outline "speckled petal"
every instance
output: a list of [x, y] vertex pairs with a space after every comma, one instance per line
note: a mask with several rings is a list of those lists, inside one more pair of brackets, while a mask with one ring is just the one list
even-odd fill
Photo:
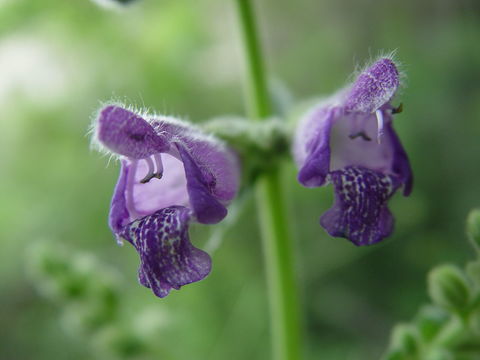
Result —
[[387, 201], [399, 186], [397, 178], [360, 167], [348, 167], [344, 169], [335, 171], [330, 174], [330, 180], [333, 184], [335, 192], [335, 203], [320, 219], [321, 224], [331, 236], [347, 238], [358, 246], [373, 244], [390, 235], [393, 229], [393, 218], [387, 206]]
[[135, 221], [125, 227], [121, 235], [135, 247], [140, 256], [141, 263], [138, 275], [141, 284], [151, 289], [157, 297], [164, 297], [168, 295], [171, 289], [179, 289], [184, 285], [201, 280], [207, 276], [211, 269], [211, 260], [209, 255], [191, 244], [188, 235], [188, 227], [191, 216], [191, 209], [179, 206], [173, 206], [158, 211], [150, 215]]

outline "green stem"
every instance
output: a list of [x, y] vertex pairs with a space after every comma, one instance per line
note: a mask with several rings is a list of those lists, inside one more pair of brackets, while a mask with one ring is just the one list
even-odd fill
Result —
[[273, 348], [273, 360], [300, 360], [300, 329], [298, 312], [297, 293], [293, 268], [293, 253], [288, 224], [285, 212], [285, 206], [282, 194], [282, 189], [278, 170], [265, 175], [257, 184], [257, 198], [259, 205], [259, 217], [262, 233], [266, 271], [269, 294], [272, 344]]
[[255, 22], [254, 15], [250, 0], [236, 0], [243, 39], [245, 57], [247, 69], [247, 87], [246, 91], [248, 114], [252, 119], [260, 120], [271, 116], [271, 106], [266, 83], [264, 68]]
[[[286, 213], [283, 190], [280, 179], [280, 168], [261, 176], [256, 186], [260, 225], [262, 234], [270, 308], [271, 331], [273, 351], [273, 360], [300, 360], [300, 328], [298, 311], [297, 290], [295, 281], [292, 243]], [[251, 0], [236, 0], [243, 40], [247, 66], [247, 95], [248, 115], [253, 120], [260, 120], [272, 116], [271, 105], [266, 84], [264, 69]]]

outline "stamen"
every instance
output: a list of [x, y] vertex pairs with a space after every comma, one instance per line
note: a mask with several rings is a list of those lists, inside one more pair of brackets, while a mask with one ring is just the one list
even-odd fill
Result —
[[128, 170], [126, 190], [126, 207], [129, 214], [131, 218], [136, 219], [140, 217], [138, 213], [135, 208], [133, 194], [134, 185], [135, 181], [135, 175], [137, 170], [138, 160], [133, 159], [129, 161], [131, 161], [131, 165]]
[[144, 184], [148, 182], [155, 176], [154, 165], [153, 160], [150, 158], [152, 157], [148, 157], [144, 159], [146, 162], [148, 166], [148, 172], [144, 178], [139, 182], [143, 184]]
[[163, 174], [163, 165], [161, 155], [160, 153], [156, 153], [152, 156], [154, 156], [156, 167], [156, 177], [160, 179], [162, 178]]
[[156, 178], [161, 179], [163, 174], [163, 166], [160, 154], [154, 154], [155, 163], [157, 168], [155, 173], [154, 163], [151, 157], [146, 158], [144, 159], [146, 162], [148, 166], [148, 172], [146, 176], [139, 182], [143, 184], [144, 184], [149, 182], [151, 179]]
[[384, 133], [384, 121], [383, 114], [381, 110], [377, 110], [376, 112], [377, 124], [377, 141], [379, 145], [381, 143], [381, 139]]
[[400, 103], [398, 107], [392, 109], [392, 114], [394, 114], [401, 113], [403, 110], [403, 103]]
[[364, 140], [366, 141], [370, 141], [372, 140], [364, 131], [360, 131], [360, 132], [353, 134], [349, 135], [350, 140], [351, 139], [354, 139], [358, 137], [360, 137]]

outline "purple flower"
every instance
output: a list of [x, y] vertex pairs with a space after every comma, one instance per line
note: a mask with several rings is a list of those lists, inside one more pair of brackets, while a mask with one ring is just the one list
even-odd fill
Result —
[[123, 238], [135, 247], [140, 256], [141, 263], [138, 274], [140, 284], [150, 288], [158, 297], [166, 297], [172, 288], [177, 289], [186, 284], [201, 280], [209, 274], [211, 267], [211, 260], [208, 254], [192, 245], [188, 236], [188, 228], [191, 221], [207, 224], [216, 224], [227, 215], [226, 205], [237, 195], [239, 172], [236, 156], [220, 142], [214, 138], [206, 135], [194, 126], [169, 117], [154, 117], [150, 119], [118, 106], [110, 105], [100, 111], [95, 123], [95, 141], [108, 151], [118, 155], [121, 160], [121, 169], [110, 207], [109, 226], [121, 245]]
[[369, 245], [380, 241], [391, 234], [394, 220], [387, 206], [387, 202], [399, 187], [403, 186], [403, 195], [408, 196], [412, 189], [412, 173], [407, 155], [393, 127], [393, 115], [402, 110], [392, 106], [391, 101], [399, 86], [399, 73], [393, 61], [388, 58], [382, 58], [359, 74], [355, 82], [345, 89], [318, 105], [304, 117], [295, 135], [294, 146], [294, 157], [299, 168], [298, 179], [301, 184], [307, 187], [318, 187], [329, 183], [333, 184], [335, 195], [334, 205], [320, 219], [320, 223], [332, 237], [346, 237], [356, 245]]

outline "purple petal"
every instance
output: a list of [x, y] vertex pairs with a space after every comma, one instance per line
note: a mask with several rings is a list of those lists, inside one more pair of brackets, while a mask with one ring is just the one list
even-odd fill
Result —
[[189, 200], [187, 190], [187, 185], [184, 167], [183, 163], [176, 158], [168, 154], [161, 154], [164, 169], [162, 179], [154, 178], [145, 184], [140, 181], [147, 175], [148, 168], [146, 162], [142, 159], [138, 164], [132, 186], [134, 207], [136, 212], [142, 216], [150, 214], [160, 209], [175, 205], [182, 206], [189, 206]]
[[[129, 213], [126, 206], [125, 190], [126, 190], [128, 174], [128, 167], [125, 161], [122, 161], [121, 164], [120, 175], [114, 190], [114, 193], [111, 201], [109, 217], [109, 226], [114, 234], [120, 233], [129, 220]], [[121, 239], [117, 236], [117, 242], [122, 243]]]
[[[342, 169], [349, 166], [364, 167], [381, 173], [394, 175], [404, 186], [404, 195], [408, 196], [412, 188], [412, 173], [407, 155], [393, 127], [392, 121], [393, 119], [390, 108], [386, 107], [381, 110], [385, 121], [384, 134], [381, 139], [381, 143], [375, 142], [376, 131], [375, 116], [367, 114], [355, 113], [347, 115], [339, 121], [336, 121], [332, 131], [331, 149], [332, 156], [330, 167], [332, 171]], [[360, 133], [363, 135], [352, 138], [352, 135]]]
[[392, 99], [399, 85], [399, 73], [393, 61], [387, 58], [382, 58], [361, 73], [353, 85], [346, 99], [345, 108], [349, 111], [369, 113], [373, 113], [383, 105]]
[[188, 143], [188, 147], [189, 153], [197, 165], [209, 184], [209, 189], [213, 197], [224, 205], [229, 204], [236, 194], [239, 186], [239, 175], [240, 171], [237, 157], [232, 151], [225, 147], [215, 143], [206, 141], [198, 141]]
[[140, 159], [145, 158], [155, 153], [167, 151], [169, 147], [168, 141], [161, 135], [157, 134], [149, 123], [140, 116], [130, 111], [117, 106], [110, 105], [101, 110], [97, 119], [96, 137], [101, 144], [114, 153], [134, 159]]
[[[379, 144], [376, 140], [377, 126], [375, 116], [370, 114], [360, 113], [351, 113], [343, 116], [340, 120], [336, 121], [332, 129], [331, 151], [332, 155], [330, 167], [331, 171], [337, 170], [350, 166], [357, 166], [367, 168], [385, 173], [391, 172], [394, 149], [389, 133], [383, 135]], [[391, 121], [391, 116], [388, 111], [383, 111], [386, 128]]]
[[141, 284], [152, 289], [156, 296], [161, 297], [167, 296], [172, 288], [177, 289], [184, 285], [201, 280], [207, 276], [211, 269], [211, 260], [209, 255], [191, 244], [188, 235], [188, 227], [192, 211], [182, 206], [173, 206], [158, 211], [153, 214], [135, 221], [125, 227], [122, 236], [135, 247], [140, 256], [141, 263], [138, 275]]
[[389, 137], [393, 147], [393, 158], [392, 169], [395, 174], [398, 175], [399, 179], [404, 186], [403, 191], [403, 195], [407, 196], [411, 193], [413, 185], [413, 175], [408, 157], [402, 145], [400, 140], [393, 127], [393, 124], [389, 123], [386, 127], [386, 131], [385, 135]]
[[393, 218], [387, 206], [387, 201], [393, 194], [398, 186], [398, 182], [394, 177], [360, 167], [348, 167], [344, 169], [335, 171], [330, 174], [330, 179], [334, 186], [335, 194], [335, 203], [320, 219], [320, 223], [331, 236], [347, 238], [358, 246], [373, 244], [390, 235], [393, 229]]
[[298, 176], [298, 181], [303, 185], [307, 187], [314, 187], [321, 186], [325, 183], [326, 177], [330, 170], [330, 157], [331, 153], [330, 146], [330, 138], [332, 125], [335, 119], [335, 108], [320, 108], [314, 111], [302, 125], [297, 132], [294, 145], [294, 152], [297, 164], [301, 167]]
[[[175, 143], [181, 143], [185, 149], [187, 149], [190, 156], [200, 169], [204, 177], [209, 177], [215, 180], [211, 182], [209, 189], [212, 195], [220, 202], [225, 205], [229, 203], [235, 196], [237, 192], [239, 184], [239, 177], [240, 170], [237, 157], [233, 152], [213, 137], [205, 135], [201, 130], [194, 126], [183, 122], [165, 117], [161, 117], [154, 120], [152, 124], [158, 134], [164, 134]], [[184, 161], [174, 145], [168, 153]]]
[[211, 189], [215, 187], [217, 181], [214, 175], [210, 173], [208, 177], [204, 175], [199, 167], [188, 151], [181, 144], [177, 143], [176, 145], [184, 165], [187, 182], [187, 190], [189, 195], [190, 203], [197, 219], [200, 223], [207, 224], [213, 224], [222, 220], [227, 214], [227, 210], [212, 194], [212, 190]]

